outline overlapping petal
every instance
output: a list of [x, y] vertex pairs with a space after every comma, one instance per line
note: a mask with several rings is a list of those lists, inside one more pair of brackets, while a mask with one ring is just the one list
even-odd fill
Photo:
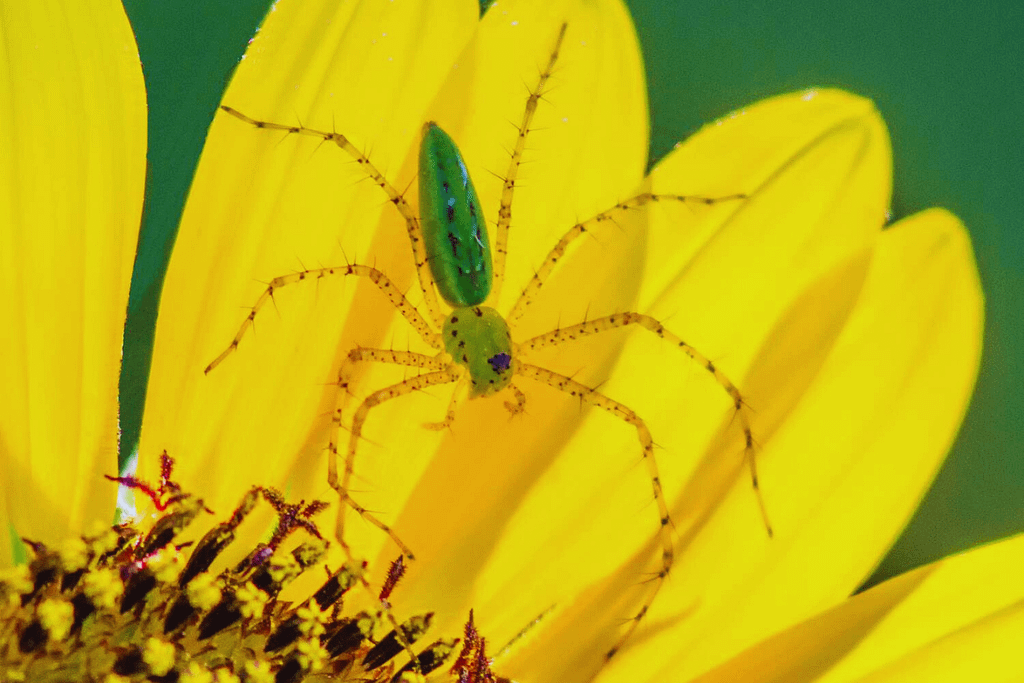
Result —
[[0, 567], [12, 560], [8, 533], [53, 543], [82, 528], [86, 521], [111, 520], [117, 488], [101, 476], [116, 471], [118, 371], [127, 295], [141, 212], [145, 176], [146, 110], [141, 68], [130, 26], [119, 1], [8, 3], [0, 14], [0, 47], [6, 66], [0, 73], [0, 243], [0, 350], [0, 560]]
[[[178, 461], [182, 478], [195, 478], [212, 504], [227, 508], [239, 494], [238, 486], [223, 486], [260, 471], [262, 480], [331, 499], [324, 480], [323, 450], [334, 393], [332, 368], [356, 344], [424, 347], [402, 323], [397, 343], [386, 334], [394, 310], [369, 283], [324, 282], [275, 295], [279, 317], [269, 306], [237, 353], [206, 378], [201, 370], [226, 344], [268, 278], [306, 266], [369, 261], [407, 290], [413, 277], [403, 222], [384, 210], [381, 193], [339, 149], [318, 149], [317, 140], [276, 137], [224, 116], [211, 130], [171, 265], [160, 320], [141, 451], [144, 458], [166, 447]], [[619, 4], [515, 3], [493, 8], [459, 54], [443, 30], [422, 31], [416, 38], [440, 33], [452, 66], [426, 112], [423, 99], [397, 113], [389, 89], [402, 87], [392, 73], [364, 79], [373, 97], [351, 93], [344, 72], [326, 92], [338, 92], [337, 101], [323, 100], [323, 112], [298, 116], [304, 125], [346, 132], [401, 189], [412, 179], [412, 166], [390, 174], [403, 160], [401, 148], [412, 149], [419, 121], [433, 118], [457, 137], [487, 208], [496, 213], [502, 175], [526, 98], [553, 49], [561, 23], [570, 23], [551, 90], [536, 117], [515, 201], [508, 287], [502, 301], [511, 301], [529, 271], [572, 222], [622, 198], [642, 177], [647, 140], [646, 110], [639, 52], [626, 12]], [[402, 512], [396, 527], [420, 558], [402, 584], [412, 609], [426, 602], [454, 629], [464, 619], [470, 593], [458, 599], [453, 586], [469, 587], [513, 508], [504, 497], [515, 497], [555, 454], [579, 414], [575, 407], [550, 394], [528, 408], [544, 428], [510, 422], [500, 402], [482, 406], [486, 416], [467, 414], [451, 435], [432, 435], [419, 423], [435, 418], [445, 399], [414, 395], [374, 411], [357, 470], [361, 501], [392, 519]], [[278, 73], [293, 51], [311, 41], [295, 28], [281, 28], [289, 17], [280, 6], [261, 32], [224, 102], [254, 117], [288, 121], [287, 109], [310, 107], [275, 99], [274, 78], [290, 84], [296, 75]], [[401, 118], [400, 136], [383, 151], [377, 137], [393, 133], [343, 121], [345, 103], [377, 99], [379, 111]], [[394, 556], [390, 540], [368, 525], [353, 524], [347, 539], [365, 555]], [[537, 306], [533, 324], [553, 327], [567, 300], [556, 293]], [[623, 307], [640, 280], [640, 268], [617, 270], [629, 287], [604, 286], [619, 298], [603, 306]], [[363, 388], [378, 388], [403, 375], [371, 367], [362, 379]], [[336, 38], [354, 56], [365, 57], [354, 27]], [[576, 291], [576, 309], [583, 314], [592, 294], [564, 279], [561, 290]], [[525, 444], [494, 429], [523, 433], [526, 428], [539, 434], [538, 443]], [[460, 510], [446, 489], [478, 490]], [[396, 35], [389, 18], [375, 17], [372, 31]], [[429, 43], [406, 58], [418, 64], [441, 43]], [[510, 452], [480, 459], [478, 445]], [[590, 259], [610, 274], [616, 263], [600, 257]], [[594, 271], [577, 268], [576, 281], [596, 279]], [[641, 256], [635, 234], [629, 236], [635, 265]], [[298, 102], [316, 89], [299, 81]], [[278, 33], [295, 41], [279, 48]], [[382, 52], [381, 60], [397, 59], [397, 53]], [[383, 114], [362, 112], [374, 122]]]
[[[656, 191], [718, 196], [741, 190], [752, 195], [748, 200], [727, 202], [710, 212], [663, 203], [650, 210], [651, 263], [638, 310], [653, 312], [670, 328], [709, 356], [739, 384], [758, 417], [772, 395], [747, 394], [743, 353], [753, 354], [801, 290], [829, 262], [820, 260], [823, 251], [836, 261], [863, 245], [881, 226], [888, 197], [889, 152], [884, 129], [869, 102], [841, 93], [824, 93], [817, 97], [791, 96], [764, 103], [704, 129], [654, 171], [653, 186]], [[557, 466], [534, 491], [505, 537], [533, 543], [534, 553], [507, 552], [495, 563], [514, 568], [498, 595], [524, 584], [557, 605], [553, 591], [578, 575], [587, 593], [574, 598], [555, 628], [570, 647], [557, 638], [545, 643], [546, 656], [535, 651], [522, 656], [533, 667], [543, 660], [547, 678], [586, 677], [616, 640], [623, 615], [635, 613], [645, 592], [637, 577], [657, 571], [653, 549], [648, 546], [636, 560], [621, 564], [638, 550], [637, 539], [653, 538], [657, 523], [650, 509], [649, 476], [637, 463], [639, 444], [633, 429], [599, 411], [560, 453]], [[761, 523], [744, 464], [730, 399], [702, 368], [671, 346], [643, 330], [632, 333], [617, 369], [601, 388], [636, 410], [645, 419], [660, 447], [657, 454], [683, 551], [666, 592], [686, 584], [692, 588], [673, 599], [657, 598], [646, 641], [683, 620], [697, 632], [708, 628], [708, 617], [682, 620], [699, 603], [713, 615], [713, 604], [700, 590], [728, 592], [773, 543]], [[722, 544], [734, 544], [732, 573], [705, 560], [689, 546], [702, 543], [701, 528], [714, 524]], [[876, 219], [839, 225], [829, 211], [844, 204], [856, 206]], [[715, 522], [714, 512], [734, 487], [739, 511]], [[754, 140], [750, 164], [730, 152], [735, 141]], [[786, 199], [794, 187], [811, 187], [816, 194], [799, 205]], [[746, 300], [749, 315], [739, 315], [728, 299], [733, 295]], [[840, 298], [832, 302], [840, 327], [847, 303]], [[594, 578], [622, 565], [610, 580], [600, 584]], [[700, 575], [702, 579], [679, 582], [680, 573]], [[568, 504], [566, 490], [579, 490], [579, 498]], [[636, 672], [636, 660], [627, 654], [627, 671]], [[722, 580], [716, 590], [707, 583], [710, 575]], [[858, 292], [863, 273], [848, 285]], [[690, 170], [709, 165], [708, 176]], [[802, 482], [785, 481], [785, 491]]]
[[[870, 102], [828, 90], [776, 98], [709, 126], [672, 155], [641, 185], [648, 137], [641, 60], [627, 12], [618, 2], [499, 2], [478, 25], [473, 3], [427, 3], [280, 3], [269, 17], [225, 95], [225, 104], [256, 118], [343, 132], [403, 191], [414, 178], [412, 158], [422, 120], [436, 120], [458, 140], [489, 214], [495, 214], [516, 126], [563, 22], [569, 25], [558, 63], [530, 131], [527, 156], [516, 183], [507, 284], [497, 304], [505, 312], [550, 247], [573, 223], [641, 190], [714, 196], [742, 192], [749, 196], [705, 209], [665, 203], [621, 216], [575, 247], [513, 334], [519, 340], [562, 324], [626, 309], [650, 312], [708, 356], [738, 384], [754, 413], [762, 487], [777, 537], [769, 539], [760, 523], [728, 397], [703, 369], [654, 336], [619, 331], [528, 359], [594, 385], [637, 410], [651, 428], [680, 546], [673, 573], [637, 635], [601, 675], [602, 680], [689, 680], [748, 650], [712, 674], [744, 672], [767, 653], [753, 644], [840, 602], [866, 576], [908, 517], [953, 438], [976, 375], [981, 333], [981, 295], [966, 234], [954, 217], [933, 210], [884, 231], [892, 163], [884, 127]], [[223, 511], [252, 483], [286, 486], [294, 497], [328, 497], [323, 450], [336, 392], [331, 383], [341, 358], [355, 345], [425, 348], [370, 283], [327, 279], [282, 290], [235, 354], [207, 377], [202, 370], [228, 343], [268, 279], [292, 270], [357, 261], [377, 266], [403, 289], [416, 289], [404, 224], [350, 156], [313, 138], [267, 133], [220, 113], [211, 129], [167, 276], [140, 452], [145, 470], [165, 448], [179, 462], [178, 477]], [[523, 379], [528, 413], [511, 422], [499, 400], [464, 404], [450, 433], [428, 433], [419, 426], [443, 412], [447, 392], [409, 396], [373, 411], [357, 466], [358, 498], [385, 517], [418, 555], [397, 596], [403, 611], [435, 610], [437, 630], [455, 632], [470, 607], [494, 644], [544, 615], [500, 668], [526, 680], [590, 680], [643, 597], [642, 577], [657, 568], [657, 526], [635, 433], [630, 426]], [[35, 179], [5, 197], [11, 246], [0, 251], [13, 297], [0, 345], [22, 354], [0, 360], [5, 386], [21, 386], [0, 418], [0, 493], [20, 533], [47, 538], [10, 491], [52, 493], [37, 509], [66, 511], [68, 529], [97, 512], [82, 501], [101, 500], [82, 481], [98, 481], [112, 447], [116, 354], [141, 195], [141, 85], [135, 58], [113, 62], [62, 36], [52, 58], [92, 79], [123, 79], [123, 99], [69, 95], [55, 78], [50, 109], [25, 97], [21, 80], [8, 83], [12, 150], [42, 138], [51, 155], [11, 154], [4, 187], [16, 176]], [[892, 606], [930, 579], [917, 572], [820, 616], [850, 632], [839, 681], [888, 665], [882, 677], [923, 665], [925, 654], [890, 666], [897, 656], [977, 618], [966, 613], [922, 628], [912, 599], [905, 624]], [[381, 568], [396, 552], [380, 531], [356, 522], [348, 527], [351, 545]], [[98, 6], [81, 10], [116, 34], [105, 45], [134, 50], [122, 12]], [[1018, 618], [1012, 609], [955, 636], [957, 647], [978, 648], [979, 636]], [[794, 644], [794, 672], [804, 652], [824, 653], [799, 625], [768, 643]], [[402, 372], [372, 367], [360, 379], [361, 392], [403, 379]], [[54, 469], [54, 454], [85, 453], [74, 468]], [[59, 186], [40, 181], [50, 166], [69, 170]], [[26, 48], [7, 27], [8, 52], [25, 60]], [[14, 268], [26, 254], [39, 268]]]
[[[698, 674], [758, 640], [842, 599], [865, 576], [905, 521], [947, 448], [973, 382], [980, 336], [980, 294], [961, 229], [942, 215], [928, 217], [929, 230], [906, 226], [884, 233], [892, 164], [884, 126], [870, 103], [838, 91], [779, 97], [708, 127], [654, 170], [649, 189], [714, 197], [743, 191], [750, 197], [702, 210], [667, 204], [620, 217], [620, 224], [575, 249], [513, 334], [519, 340], [567, 321], [633, 308], [655, 314], [734, 378], [754, 411], [764, 494], [778, 537], [770, 541], [759, 521], [728, 399], [705, 372], [656, 338], [619, 333], [543, 355], [540, 363], [602, 388], [638, 411], [652, 426], [682, 555], [639, 636], [606, 673], [607, 678]], [[372, 262], [406, 290], [414, 281], [403, 222], [386, 210], [380, 192], [339, 149], [318, 149], [316, 140], [268, 134], [222, 115], [211, 130], [168, 277], [141, 449], [146, 458], [167, 447], [216, 505], [229, 507], [254, 469], [264, 480], [325, 498], [323, 447], [335, 393], [329, 382], [344, 353], [355, 345], [425, 347], [408, 329], [388, 326], [394, 312], [369, 283], [324, 282], [280, 293], [236, 354], [207, 378], [200, 371], [224, 346], [269, 278], [306, 266]], [[351, 5], [339, 15], [285, 5], [269, 18], [224, 100], [252, 117], [345, 132], [399, 187], [413, 179], [410, 155], [421, 120], [435, 119], [459, 141], [486, 208], [494, 210], [526, 96], [566, 20], [569, 27], [554, 76], [531, 128], [527, 161], [517, 177], [507, 282], [498, 307], [505, 311], [552, 244], [572, 223], [637, 192], [647, 144], [640, 58], [627, 15], [617, 3], [499, 3], [476, 28], [466, 10], [445, 29], [413, 31], [416, 22], [433, 21], [422, 6]], [[499, 643], [543, 612], [542, 637], [527, 642], [507, 668], [530, 680], [587, 680], [643, 594], [637, 578], [652, 570], [656, 526], [634, 431], [606, 415], [584, 411], [545, 387], [526, 387], [528, 414], [512, 423], [497, 400], [462, 405], [453, 431], [438, 436], [419, 427], [444, 409], [443, 393], [409, 396], [374, 410], [356, 470], [364, 503], [387, 518], [419, 557], [401, 587], [404, 608], [438, 610], [438, 628], [453, 631], [471, 605], [482, 627]], [[931, 335], [945, 336], [953, 363], [942, 390], [894, 422], [909, 394], [934, 385], [934, 370], [917, 363]], [[352, 545], [382, 565], [395, 551], [377, 529], [356, 523], [347, 528]], [[900, 252], [928, 277], [893, 284], [891, 245], [923, 232]], [[363, 390], [402, 380], [401, 372], [371, 367], [360, 380]], [[942, 278], [959, 283], [957, 306], [939, 315]], [[905, 459], [889, 478], [879, 475], [898, 447]], [[856, 514], [868, 481], [875, 512]], [[814, 565], [816, 582], [792, 584]], [[624, 343], [623, 361], [608, 375]]]
[[[678, 156], [729, 138], [734, 125], [740, 141], [755, 131], [775, 142], [778, 153], [767, 163], [755, 153], [750, 168], [736, 160], [735, 177], [752, 179], [746, 204], [688, 222], [660, 207], [669, 230], [685, 224], [696, 237], [674, 271], [666, 266], [648, 311], [671, 311], [670, 325], [738, 380], [754, 410], [763, 488], [777, 536], [770, 542], [760, 525], [727, 400], [717, 385], [651, 337], [631, 339], [616, 372], [603, 387], [641, 412], [663, 447], [659, 460], [682, 542], [680, 559], [639, 640], [614, 663], [610, 675], [633, 679], [645, 671], [682, 680], [775, 630], [839, 600], [864, 579], [905, 522], [949, 446], [973, 384], [980, 350], [981, 298], [973, 260], [962, 226], [940, 211], [879, 234], [889, 190], [889, 146], [879, 118], [869, 103], [843, 93], [780, 97], [708, 128], [677, 151]], [[626, 429], [610, 449], [607, 435], [587, 438], [585, 429], [561, 453], [558, 464], [523, 507], [521, 537], [532, 538], [538, 551], [518, 560], [513, 552], [502, 556], [503, 563], [519, 568], [496, 595], [507, 593], [513, 585], [550, 586], [570, 572], [586, 574], [601, 552], [575, 556], [564, 549], [589, 535], [609, 548], [641, 535], [644, 472], [631, 473], [621, 463], [637, 441]], [[641, 559], [575, 599], [551, 629], [559, 634], [522, 654], [523, 670], [547, 672], [543, 679], [576, 678], [614, 642], [618, 616], [635, 611], [622, 596], [638, 593], [636, 573], [657, 569], [651, 559]], [[936, 335], [949, 341], [938, 353], [949, 363], [937, 391], [935, 371], [927, 368], [921, 345]], [[564, 505], [561, 489], [584, 482], [591, 487], [576, 507]], [[716, 306], [718, 290], [749, 300], [732, 315]], [[652, 251], [656, 268], [676, 256], [666, 249]], [[618, 466], [595, 455], [603, 448], [621, 454]], [[656, 188], [683, 191], [655, 172]], [[905, 242], [894, 260], [885, 245]], [[909, 282], [892, 282], [894, 272], [914, 275]], [[901, 422], [882, 419], [897, 415], [897, 405], [908, 411]], [[887, 343], [869, 344], [865, 327]], [[651, 240], [658, 239], [658, 214], [653, 214]], [[907, 397], [924, 387], [930, 401]], [[745, 368], [743, 350], [753, 354]], [[797, 200], [791, 188], [805, 189]]]
[[[179, 463], [179, 473], [219, 509], [231, 509], [240, 493], [238, 482], [259, 473], [261, 481], [325, 497], [325, 438], [334, 391], [328, 384], [341, 356], [357, 344], [380, 346], [395, 312], [369, 282], [328, 281], [279, 293], [235, 355], [207, 377], [202, 369], [225, 348], [269, 279], [304, 267], [371, 261], [405, 290], [412, 272], [408, 250], [381, 246], [407, 243], [403, 226], [387, 208], [382, 193], [343, 151], [306, 137], [264, 134], [221, 111], [213, 122], [184, 214], [161, 301], [140, 451], [145, 464], [166, 448]], [[267, 18], [225, 94], [223, 102], [253, 117], [345, 132], [391, 178], [405, 165], [430, 101], [476, 23], [474, 9], [463, 2], [280, 3]]]
[[1024, 672], [1016, 647], [1024, 630], [1024, 614], [1021, 607], [1022, 589], [1011, 568], [1021, 565], [1024, 541], [1020, 536], [945, 559], [895, 578], [764, 641], [696, 680], [705, 683], [732, 681], [816, 681], [832, 683], [859, 681], [933, 682], [970, 680], [1017, 681]]
[[[487, 207], [494, 213], [501, 183], [486, 172], [488, 168], [504, 172], [515, 130], [508, 122], [519, 123], [529, 86], [549, 55], [562, 20], [569, 24], [551, 87], [531, 127], [527, 160], [518, 179], [513, 211], [507, 285], [498, 307], [506, 311], [553, 244], [575, 222], [629, 195], [642, 176], [646, 145], [646, 113], [639, 53], [624, 10], [615, 3], [523, 3], [508, 8], [495, 7], [484, 18], [471, 49], [481, 54], [480, 80], [514, 70], [497, 81], [505, 83], [504, 112], [492, 108], [496, 97], [489, 88], [469, 87], [466, 109], [494, 113], [474, 118], [462, 131], [469, 144], [462, 146]], [[408, 500], [380, 497], [385, 506], [400, 506], [396, 529], [424, 560], [415, 562], [403, 582], [403, 595], [413, 608], [437, 609], [439, 621], [456, 630], [468, 609], [501, 584], [516, 567], [495, 559], [495, 546], [505, 543], [513, 515], [537, 478], [560, 458], [561, 448], [583, 418], [578, 403], [554, 390], [521, 378], [515, 382], [528, 394], [526, 414], [513, 421], [499, 399], [462, 404], [455, 424], [436, 446], [423, 439], [419, 421], [437, 414], [446, 398], [390, 406], [379, 419], [393, 436], [399, 429], [413, 446], [403, 451], [391, 444], [377, 451], [369, 444], [365, 460], [376, 481], [388, 480], [390, 488], [411, 452], [425, 460]], [[517, 341], [586, 315], [627, 307], [641, 278], [642, 230], [626, 222], [598, 236], [600, 248], [578, 256], [547, 286], [529, 313], [512, 331]], [[512, 635], [544, 608], [536, 602], [547, 597], [539, 590], [528, 600], [476, 612], [479, 624], [498, 640]], [[613, 341], [574, 356], [578, 379], [599, 383], [618, 347]], [[537, 48], [505, 66], [520, 31], [535, 30]], [[361, 539], [362, 547], [383, 548], [382, 560], [394, 552], [373, 530]], [[559, 582], [563, 597], [572, 593], [583, 575]], [[569, 485], [564, 492], [566, 502], [587, 489]], [[445, 89], [437, 102], [451, 101]], [[462, 85], [458, 78], [446, 88]]]
[[[752, 391], [768, 385], [779, 390], [764, 412], [783, 409], [776, 429], [763, 430], [762, 481], [777, 535], [769, 544], [751, 537], [739, 521], [750, 514], [744, 486], [730, 492], [708, 524], [697, 534], [660, 607], [686, 610], [687, 618], [682, 628], [623, 659], [634, 674], [638, 666], [649, 665], [655, 675], [695, 674], [786, 625], [805, 618], [847, 596], [868, 575], [906, 522], [949, 448], [973, 386], [979, 360], [982, 319], [980, 287], [966, 233], [958, 221], [942, 211], [931, 211], [898, 224], [878, 236], [863, 284], [840, 331], [836, 332], [836, 306], [850, 301], [843, 292], [860, 269], [860, 256], [801, 295], [770, 337], [747, 382]], [[803, 390], [793, 399], [793, 382]], [[672, 657], [672, 646], [687, 654]]]

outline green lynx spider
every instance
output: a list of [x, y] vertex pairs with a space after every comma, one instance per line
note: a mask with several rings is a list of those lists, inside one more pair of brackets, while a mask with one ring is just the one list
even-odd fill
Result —
[[[524, 377], [549, 386], [605, 410], [636, 429], [657, 507], [662, 559], [642, 605], [606, 657], [610, 659], [629, 638], [650, 607], [672, 567], [674, 554], [670, 517], [654, 455], [654, 442], [646, 424], [633, 410], [572, 378], [519, 360], [535, 350], [626, 326], [637, 325], [675, 346], [713, 376], [732, 401], [743, 433], [745, 455], [768, 532], [772, 534], [758, 488], [748, 410], [736, 385], [717, 368], [712, 361], [667, 329], [656, 318], [637, 312], [623, 312], [555, 330], [518, 343], [512, 341], [508, 326], [521, 318], [573, 241], [613, 215], [655, 202], [714, 203], [745, 198], [740, 194], [713, 198], [667, 194], [641, 193], [573, 226], [557, 241], [505, 317], [483, 303], [497, 298], [503, 283], [515, 182], [533, 116], [556, 63], [566, 29], [564, 24], [536, 85], [528, 97], [503, 184], [492, 258], [484, 215], [459, 150], [449, 136], [433, 123], [425, 124], [420, 153], [420, 215], [359, 149], [342, 134], [254, 119], [225, 105], [223, 111], [257, 128], [315, 137], [334, 143], [354, 159], [404, 217], [427, 313], [423, 315], [379, 269], [357, 264], [305, 270], [274, 278], [253, 306], [229, 346], [204, 369], [209, 373], [235, 351], [258, 313], [280, 287], [333, 275], [364, 277], [374, 283], [425, 342], [438, 352], [434, 355], [380, 348], [354, 348], [343, 362], [336, 381], [339, 398], [347, 391], [355, 363], [372, 362], [415, 367], [422, 373], [367, 395], [351, 420], [344, 471], [338, 476], [338, 436], [343, 426], [341, 409], [335, 409], [329, 451], [329, 482], [343, 502], [390, 537], [410, 559], [414, 554], [392, 529], [351, 498], [350, 491], [356, 453], [367, 415], [375, 406], [433, 385], [457, 384], [443, 421], [425, 426], [443, 430], [455, 420], [456, 399], [468, 379], [471, 398], [492, 396], [508, 388], [515, 400], [504, 403], [513, 415], [524, 410], [525, 394], [512, 383], [513, 377]], [[436, 291], [453, 310], [442, 315]], [[343, 516], [339, 515], [338, 537], [341, 545]]]

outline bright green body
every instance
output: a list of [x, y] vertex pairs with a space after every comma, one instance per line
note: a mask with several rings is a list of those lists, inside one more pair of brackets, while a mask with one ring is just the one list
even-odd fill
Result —
[[492, 308], [476, 306], [456, 308], [446, 319], [443, 330], [443, 337], [446, 350], [456, 362], [469, 369], [471, 384], [470, 397], [492, 395], [508, 386], [514, 373], [511, 336], [507, 324], [502, 316]]
[[437, 288], [443, 299], [455, 308], [482, 304], [490, 293], [493, 276], [490, 247], [486, 225], [479, 200], [460, 152], [452, 139], [433, 122], [424, 125], [419, 158], [419, 180], [420, 214], [427, 257]]
[[[522, 414], [528, 397], [511, 382], [516, 375], [547, 386], [604, 411], [636, 430], [656, 506], [661, 555], [640, 606], [623, 635], [604, 653], [604, 663], [618, 653], [650, 609], [673, 566], [676, 548], [670, 511], [655, 458], [655, 442], [644, 420], [634, 410], [572, 377], [514, 358], [512, 352], [527, 354], [587, 336], [634, 326], [643, 328], [678, 349], [710, 374], [734, 405], [755, 490], [754, 439], [746, 402], [738, 389], [709, 358], [666, 329], [659, 320], [638, 312], [620, 312], [555, 330], [513, 344], [506, 320], [494, 309], [483, 306], [494, 286], [497, 292], [506, 276], [505, 262], [512, 214], [512, 197], [533, 117], [555, 64], [568, 25], [563, 23], [547, 64], [535, 89], [531, 90], [502, 183], [493, 263], [481, 206], [460, 153], [453, 140], [434, 123], [424, 125], [419, 162], [420, 214], [350, 140], [342, 134], [253, 119], [227, 106], [224, 111], [258, 128], [307, 135], [335, 143], [354, 159], [405, 219], [427, 315], [423, 314], [383, 272], [364, 263], [304, 270], [273, 278], [249, 312], [229, 346], [205, 368], [209, 372], [237, 349], [241, 337], [251, 328], [256, 314], [281, 287], [331, 276], [369, 278], [436, 354], [381, 348], [353, 347], [344, 359], [337, 375], [328, 462], [328, 483], [338, 494], [340, 501], [389, 536], [410, 560], [414, 555], [392, 528], [353, 500], [350, 484], [357, 472], [355, 462], [368, 414], [378, 405], [433, 387], [458, 382], [443, 420], [424, 425], [435, 430], [448, 429], [455, 420], [461, 385], [469, 374], [470, 398], [490, 396], [506, 389], [513, 400], [504, 402], [511, 416]], [[508, 314], [513, 322], [519, 319], [574, 240], [619, 214], [659, 201], [713, 203], [722, 199], [745, 199], [745, 193], [717, 198], [643, 192], [570, 227], [527, 282]], [[338, 467], [345, 409], [358, 364], [372, 362], [419, 369], [416, 375], [369, 393], [352, 415], [343, 470]], [[436, 292], [455, 310], [445, 316], [439, 308]], [[343, 515], [339, 513], [336, 535], [343, 546]], [[758, 499], [769, 536], [772, 530], [759, 492]], [[406, 646], [411, 663], [423, 659]]]
[[455, 309], [446, 319], [442, 334], [446, 351], [455, 361], [469, 370], [472, 397], [492, 395], [508, 386], [514, 372], [510, 331], [504, 318], [492, 308], [480, 306], [490, 293], [493, 276], [490, 246], [480, 203], [460, 152], [452, 139], [434, 123], [424, 125], [420, 151], [420, 215], [428, 261], [439, 292], [444, 300]]

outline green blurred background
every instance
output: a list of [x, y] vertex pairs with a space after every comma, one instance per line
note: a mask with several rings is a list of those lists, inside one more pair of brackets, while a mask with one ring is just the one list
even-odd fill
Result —
[[[629, 0], [646, 60], [652, 119], [651, 159], [655, 160], [705, 122], [766, 96], [813, 86], [839, 86], [873, 98], [890, 128], [895, 156], [894, 217], [899, 218], [930, 206], [944, 206], [960, 216], [971, 231], [987, 299], [984, 356], [973, 404], [950, 457], [915, 518], [871, 581], [876, 581], [947, 554], [1024, 529], [1024, 467], [1021, 444], [1024, 401], [1024, 237], [1020, 231], [1019, 194], [1024, 171], [1024, 47], [1024, 4], [1015, 2], [937, 3], [927, 0], [896, 0], [884, 3], [839, 2], [752, 3], [739, 0], [696, 0], [684, 3], [660, 0]], [[129, 306], [122, 385], [123, 450], [129, 453], [137, 440], [159, 291], [179, 216], [206, 131], [230, 74], [268, 7], [268, 0], [214, 0], [165, 2], [123, 0], [139, 43], [149, 100], [149, 164], [145, 214]]]

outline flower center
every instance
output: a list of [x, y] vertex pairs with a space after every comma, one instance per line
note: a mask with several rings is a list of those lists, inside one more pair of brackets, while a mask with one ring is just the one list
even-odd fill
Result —
[[[399, 558], [374, 600], [377, 608], [355, 612], [344, 609], [345, 595], [352, 590], [371, 590], [365, 576], [365, 563], [350, 561], [332, 572], [312, 595], [298, 603], [279, 600], [281, 590], [320, 564], [328, 547], [311, 518], [325, 507], [321, 502], [288, 504], [276, 490], [253, 486], [227, 520], [218, 524], [194, 544], [174, 542], [206, 507], [169, 478], [174, 464], [165, 453], [162, 483], [155, 489], [131, 476], [115, 479], [150, 496], [161, 515], [147, 529], [129, 522], [72, 539], [55, 548], [26, 540], [34, 557], [30, 563], [0, 572], [0, 680], [51, 681], [97, 680], [112, 683], [146, 680], [174, 683], [297, 683], [301, 681], [412, 681], [441, 667], [456, 650], [458, 638], [441, 638], [422, 649], [417, 644], [429, 629], [433, 613], [417, 614], [399, 624], [391, 614], [390, 596], [405, 569]], [[270, 540], [252, 547], [242, 561], [216, 574], [208, 569], [235, 539], [238, 526], [261, 500], [273, 507], [279, 520]], [[470, 615], [465, 641], [450, 673], [458, 680], [470, 683], [498, 683]], [[289, 551], [281, 543], [296, 531], [307, 537]]]

